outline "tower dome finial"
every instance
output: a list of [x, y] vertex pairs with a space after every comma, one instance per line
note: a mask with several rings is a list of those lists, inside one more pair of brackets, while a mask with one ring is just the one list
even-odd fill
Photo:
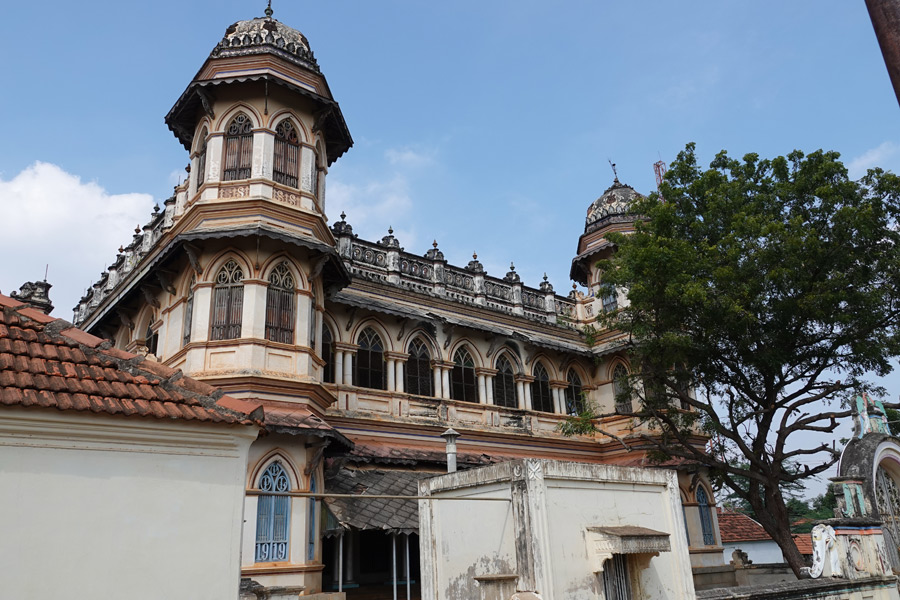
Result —
[[271, 7], [271, 0], [268, 0], [267, 8], [264, 11], [267, 18], [271, 18], [273, 14], [273, 11]]

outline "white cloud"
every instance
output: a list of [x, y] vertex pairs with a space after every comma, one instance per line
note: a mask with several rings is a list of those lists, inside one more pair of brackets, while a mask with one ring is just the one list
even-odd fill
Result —
[[415, 252], [417, 240], [410, 219], [412, 215], [413, 202], [410, 196], [408, 179], [401, 175], [395, 175], [388, 180], [382, 181], [370, 181], [363, 184], [350, 184], [339, 181], [328, 181], [327, 202], [330, 207], [329, 216], [333, 223], [340, 217], [336, 216], [344, 211], [347, 215], [347, 220], [354, 229], [354, 233], [367, 240], [377, 240], [386, 235], [388, 227], [393, 227], [395, 236], [405, 248]]
[[402, 149], [390, 149], [386, 150], [385, 157], [391, 165], [409, 168], [420, 168], [434, 164], [435, 151], [431, 150], [421, 151], [408, 148]]
[[887, 170], [897, 171], [894, 165], [900, 155], [900, 145], [890, 141], [885, 141], [880, 145], [865, 152], [861, 155], [852, 159], [847, 165], [849, 176], [853, 179], [857, 179], [865, 175], [868, 169], [876, 167], [881, 167]]
[[48, 280], [53, 286], [49, 295], [55, 306], [53, 316], [71, 320], [71, 310], [88, 286], [98, 278], [102, 269], [113, 261], [118, 247], [129, 242], [134, 227], [148, 221], [154, 204], [152, 196], [140, 193], [110, 194], [95, 182], [86, 182], [53, 164], [36, 162], [9, 180], [0, 179], [0, 198], [6, 214], [0, 221], [0, 256], [4, 257], [0, 280], [0, 290], [7, 295], [26, 281], [44, 279], [45, 266], [49, 264]]

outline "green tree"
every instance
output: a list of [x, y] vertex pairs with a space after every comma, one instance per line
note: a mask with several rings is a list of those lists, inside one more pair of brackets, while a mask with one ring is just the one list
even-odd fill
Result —
[[[672, 163], [661, 188], [664, 202], [654, 194], [633, 208], [642, 217], [634, 233], [609, 236], [619, 249], [612, 259], [599, 264], [604, 281], [627, 289], [628, 304], [616, 314], [603, 317], [603, 325], [623, 330], [631, 337], [631, 393], [638, 396], [633, 415], [647, 422], [650, 430], [631, 443], [650, 447], [661, 457], [679, 457], [706, 465], [739, 498], [748, 504], [797, 574], [804, 563], [792, 540], [784, 487], [825, 472], [837, 459], [826, 438], [820, 445], [797, 447], [795, 433], [831, 434], [841, 419], [850, 415], [846, 397], [862, 391], [878, 392], [862, 378], [867, 373], [883, 375], [891, 371], [890, 359], [900, 354], [900, 235], [896, 229], [900, 203], [899, 177], [875, 168], [859, 181], [852, 181], [836, 152], [795, 153], [767, 160], [750, 153], [737, 161], [721, 151], [706, 170], [699, 167], [692, 143]], [[584, 416], [565, 425], [570, 433], [596, 428], [598, 422]], [[698, 441], [698, 430], [711, 438], [705, 449]]]

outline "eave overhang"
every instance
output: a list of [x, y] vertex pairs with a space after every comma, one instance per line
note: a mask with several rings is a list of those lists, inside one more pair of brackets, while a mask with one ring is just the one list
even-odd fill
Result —
[[186, 149], [190, 151], [196, 125], [196, 115], [198, 110], [209, 111], [208, 91], [214, 90], [216, 86], [260, 81], [273, 83], [312, 100], [319, 108], [317, 115], [317, 127], [323, 131], [326, 142], [326, 150], [329, 167], [354, 144], [339, 106], [335, 101], [271, 73], [256, 73], [244, 75], [204, 80], [194, 80], [185, 90], [165, 117], [165, 123]]

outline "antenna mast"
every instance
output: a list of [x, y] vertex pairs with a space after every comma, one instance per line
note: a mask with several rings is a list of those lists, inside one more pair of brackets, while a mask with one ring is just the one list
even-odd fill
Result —
[[654, 171], [656, 179], [657, 189], [659, 197], [661, 201], [666, 202], [661, 191], [661, 185], [663, 181], [665, 174], [667, 171], [667, 166], [664, 161], [660, 160], [653, 164]]

